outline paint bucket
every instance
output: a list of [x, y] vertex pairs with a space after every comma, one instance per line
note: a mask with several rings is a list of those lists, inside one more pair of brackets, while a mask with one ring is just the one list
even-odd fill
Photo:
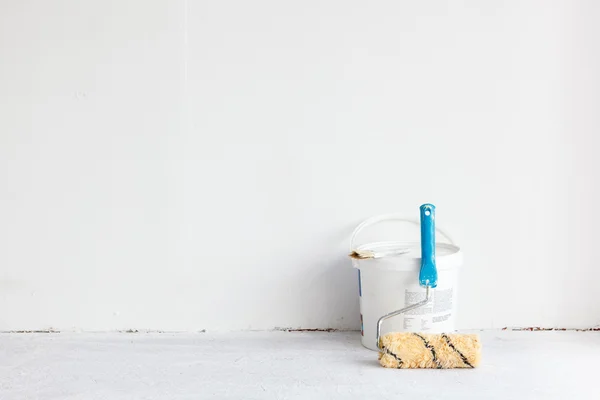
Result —
[[[351, 242], [351, 251], [370, 251], [376, 254], [375, 258], [358, 259], [352, 258], [352, 264], [358, 271], [359, 298], [361, 321], [361, 342], [364, 347], [376, 351], [376, 336], [377, 324], [380, 317], [425, 299], [425, 290], [419, 283], [419, 275], [421, 264], [421, 243], [417, 241], [376, 241], [357, 245], [357, 237], [368, 228], [372, 228], [381, 223], [391, 221], [400, 224], [415, 224], [419, 227], [419, 219], [415, 220], [396, 214], [371, 217], [358, 225], [352, 235]], [[382, 334], [390, 332], [408, 332], [447, 333], [455, 331], [455, 318], [457, 307], [458, 274], [463, 258], [461, 250], [446, 233], [436, 227], [436, 232], [445, 237], [447, 242], [435, 241], [436, 264], [438, 275], [438, 282], [429, 302], [424, 306], [389, 319], [382, 330]]]

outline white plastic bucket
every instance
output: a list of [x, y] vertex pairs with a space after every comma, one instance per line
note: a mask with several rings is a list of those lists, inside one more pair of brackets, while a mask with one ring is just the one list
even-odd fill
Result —
[[[359, 233], [368, 227], [384, 221], [396, 221], [400, 223], [411, 223], [419, 225], [419, 221], [406, 218], [396, 214], [372, 217], [359, 225], [354, 231], [351, 241], [351, 250], [372, 250], [378, 252], [383, 250], [402, 249], [401, 254], [370, 259], [352, 259], [353, 266], [358, 269], [359, 297], [361, 320], [361, 342], [366, 348], [376, 351], [376, 330], [379, 317], [423, 300], [425, 296], [425, 289], [419, 285], [419, 274], [421, 263], [421, 245], [419, 241], [373, 242], [356, 246], [355, 242]], [[427, 305], [385, 321], [382, 326], [381, 335], [390, 332], [409, 332], [446, 333], [455, 331], [455, 318], [457, 307], [458, 271], [463, 261], [462, 253], [459, 247], [455, 245], [450, 237], [437, 227], [436, 232], [446, 237], [448, 244], [436, 240], [436, 265], [438, 272], [438, 285], [432, 292], [431, 300]]]

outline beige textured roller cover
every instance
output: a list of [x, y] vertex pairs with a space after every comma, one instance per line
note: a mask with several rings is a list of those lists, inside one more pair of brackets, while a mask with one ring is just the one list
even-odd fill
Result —
[[478, 334], [433, 334], [398, 332], [383, 335], [380, 339], [380, 346], [383, 346], [379, 354], [379, 361], [382, 366], [388, 368], [406, 369], [421, 368], [446, 369], [457, 368], [474, 368], [480, 363], [481, 349], [481, 344]]

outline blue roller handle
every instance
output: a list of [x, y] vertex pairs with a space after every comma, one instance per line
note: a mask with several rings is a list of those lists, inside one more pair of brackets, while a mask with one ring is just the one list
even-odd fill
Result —
[[432, 288], [436, 288], [438, 277], [435, 256], [435, 206], [431, 204], [423, 204], [420, 208], [421, 243], [421, 265], [419, 277], [419, 282], [421, 286], [429, 286]]

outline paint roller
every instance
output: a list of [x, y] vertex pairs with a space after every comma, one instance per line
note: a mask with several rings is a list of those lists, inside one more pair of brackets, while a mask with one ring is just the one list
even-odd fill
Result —
[[[381, 335], [381, 326], [384, 321], [393, 317], [427, 305], [431, 299], [431, 293], [437, 286], [438, 278], [435, 255], [435, 206], [431, 204], [423, 204], [420, 208], [421, 246], [421, 266], [419, 274], [419, 285], [425, 288], [425, 298], [421, 301], [382, 316], [377, 323], [376, 339], [379, 352], [378, 358], [380, 365], [387, 368], [408, 369], [420, 368], [433, 369], [474, 368], [480, 363], [481, 349], [481, 344], [478, 334], [443, 333], [433, 334], [422, 332], [395, 332]], [[379, 258], [387, 255], [380, 255], [355, 252], [349, 256], [356, 258]]]

